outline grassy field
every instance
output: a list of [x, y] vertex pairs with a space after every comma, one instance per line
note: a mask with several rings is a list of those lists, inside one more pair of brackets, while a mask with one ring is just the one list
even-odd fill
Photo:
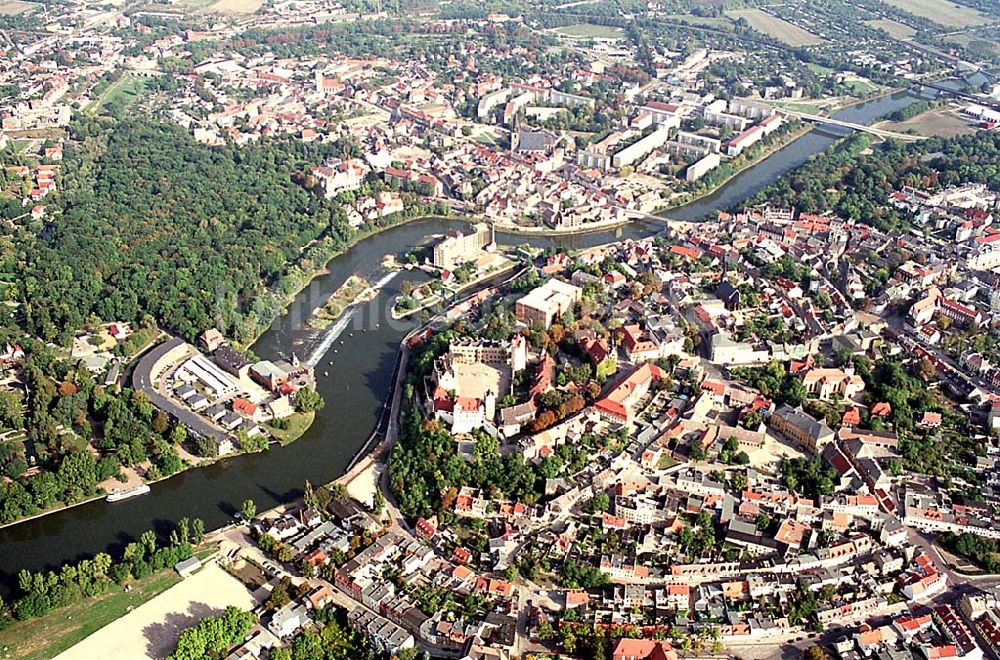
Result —
[[47, 660], [70, 648], [88, 636], [181, 581], [180, 576], [172, 570], [166, 570], [134, 583], [128, 593], [119, 588], [95, 599], [86, 599], [36, 619], [14, 623], [0, 633], [0, 646], [3, 658], [18, 658], [22, 660]]
[[986, 29], [978, 31], [982, 34], [970, 33], [951, 35], [945, 38], [946, 42], [962, 48], [972, 48], [977, 50], [981, 50], [984, 56], [996, 58], [1000, 57], [1000, 32], [996, 36], [991, 38]]
[[287, 429], [279, 429], [267, 424], [267, 429], [280, 444], [285, 445], [296, 440], [303, 435], [313, 422], [315, 416], [315, 412], [303, 413], [297, 412], [288, 417], [289, 425]]
[[811, 62], [806, 64], [808, 68], [818, 75], [823, 76], [828, 75], [834, 72], [834, 69], [815, 63]]
[[620, 28], [584, 23], [554, 29], [558, 34], [569, 37], [578, 38], [613, 39], [620, 38], [624, 31]]
[[735, 21], [743, 17], [755, 29], [771, 36], [793, 47], [813, 45], [825, 43], [823, 39], [795, 25], [759, 9], [729, 11], [725, 14]]
[[658, 462], [657, 469], [664, 470], [676, 465], [678, 461], [669, 454], [665, 452], [660, 456]]
[[137, 76], [125, 74], [105, 90], [87, 109], [87, 113], [94, 117], [104, 106], [119, 103], [127, 107], [141, 98], [146, 89], [147, 80]]
[[669, 14], [662, 17], [664, 19], [670, 21], [685, 23], [692, 25], [724, 30], [728, 31], [733, 29], [733, 22], [723, 16], [714, 17], [712, 16], [697, 16], [689, 14]]
[[851, 89], [852, 93], [857, 96], [863, 96], [871, 92], [876, 89], [876, 86], [868, 82], [860, 80], [849, 80], [844, 82], [844, 85]]
[[0, 16], [11, 16], [20, 14], [33, 9], [38, 5], [33, 3], [25, 2], [18, 0], [5, 0], [0, 2]]
[[941, 109], [934, 109], [902, 122], [884, 122], [879, 124], [879, 128], [902, 133], [912, 131], [919, 135], [928, 136], [950, 137], [972, 133], [976, 130], [975, 126], [952, 113]]
[[942, 26], [959, 28], [985, 24], [992, 21], [990, 17], [972, 8], [963, 6], [949, 0], [885, 0], [888, 4], [920, 17], [925, 18]]
[[877, 20], [871, 20], [866, 22], [867, 25], [875, 29], [881, 29], [887, 32], [890, 37], [897, 39], [910, 39], [916, 34], [916, 30], [908, 25], [889, 19], [881, 19]]

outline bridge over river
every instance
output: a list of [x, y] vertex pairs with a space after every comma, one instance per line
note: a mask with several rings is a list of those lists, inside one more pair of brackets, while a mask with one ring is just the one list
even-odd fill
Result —
[[924, 136], [906, 134], [889, 131], [871, 126], [828, 117], [795, 111], [789, 109], [779, 108], [778, 112], [784, 115], [796, 118], [813, 123], [820, 124], [838, 126], [868, 133], [883, 138], [891, 138], [909, 142], [913, 142], [928, 139]]

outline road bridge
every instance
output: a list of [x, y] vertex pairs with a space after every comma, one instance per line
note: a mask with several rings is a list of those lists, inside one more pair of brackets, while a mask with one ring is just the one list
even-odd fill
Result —
[[875, 127], [836, 119], [832, 117], [828, 117], [795, 111], [783, 108], [778, 108], [779, 113], [813, 123], [843, 127], [858, 131], [865, 132], [883, 138], [890, 138], [910, 142], [920, 141], [927, 138], [923, 136], [899, 133], [882, 129]]

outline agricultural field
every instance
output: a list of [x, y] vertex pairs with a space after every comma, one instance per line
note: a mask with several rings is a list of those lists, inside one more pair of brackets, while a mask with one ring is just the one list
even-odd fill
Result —
[[0, 2], [0, 16], [14, 16], [31, 10], [37, 7], [35, 3], [24, 2], [20, 0], [5, 0]]
[[725, 13], [734, 21], [744, 18], [752, 28], [769, 35], [793, 47], [815, 45], [826, 43], [822, 38], [795, 25], [759, 9], [747, 9], [730, 11]]
[[950, 0], [885, 0], [888, 4], [920, 17], [925, 18], [944, 27], [961, 28], [985, 24], [993, 21], [992, 18], [972, 8], [960, 5]]
[[617, 39], [622, 37], [624, 31], [620, 28], [584, 23], [561, 27], [554, 30], [557, 34], [571, 38], [590, 39]]
[[888, 33], [890, 37], [903, 40], [910, 39], [916, 34], [916, 30], [910, 26], [900, 22], [889, 19], [874, 20], [866, 21], [866, 24], [873, 29], [881, 29]]

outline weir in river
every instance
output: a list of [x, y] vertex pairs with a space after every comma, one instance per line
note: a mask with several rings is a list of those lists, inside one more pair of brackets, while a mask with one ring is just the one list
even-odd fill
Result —
[[[364, 302], [357, 300], [349, 305], [343, 312], [340, 318], [329, 328], [321, 333], [322, 338], [307, 358], [306, 363], [314, 367], [319, 364], [323, 357], [327, 353], [334, 343], [355, 317], [358, 311], [358, 306]], [[382, 276], [376, 283], [370, 286], [376, 292], [380, 292], [399, 272], [392, 271]]]

